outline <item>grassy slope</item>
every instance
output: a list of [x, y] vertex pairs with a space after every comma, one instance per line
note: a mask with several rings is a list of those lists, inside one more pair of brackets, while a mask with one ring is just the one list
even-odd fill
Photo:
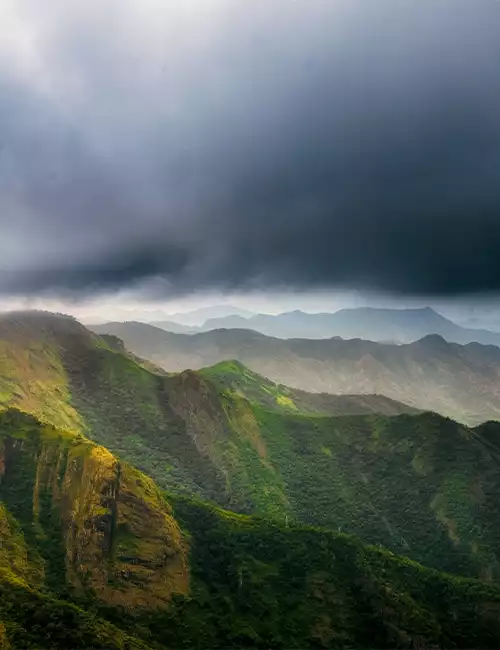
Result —
[[500, 419], [500, 348], [473, 343], [462, 345], [448, 343], [438, 336], [429, 336], [414, 343], [403, 345], [380, 344], [357, 339], [349, 340], [336, 339], [314, 340], [301, 339], [281, 340], [246, 330], [218, 330], [195, 335], [173, 334], [142, 323], [110, 323], [97, 327], [96, 331], [115, 334], [123, 340], [127, 348], [171, 372], [177, 372], [186, 368], [198, 369], [229, 359], [237, 359], [253, 370], [281, 384], [313, 392], [326, 392], [334, 394], [381, 394], [419, 409], [435, 411], [470, 425], [477, 425], [489, 419]]
[[252, 400], [252, 417], [246, 412], [238, 418], [238, 410], [233, 407], [231, 420], [235, 431], [254, 430], [268, 471], [264, 473], [255, 461], [256, 453], [250, 453], [242, 435], [235, 437], [241, 475], [248, 475], [247, 492], [252, 497], [252, 510], [284, 520], [284, 516], [299, 521], [354, 533], [369, 542], [381, 544], [431, 566], [486, 579], [500, 579], [500, 555], [497, 505], [500, 501], [500, 474], [499, 453], [483, 435], [435, 414], [403, 415], [389, 418], [381, 415], [365, 415], [311, 418], [302, 412], [317, 405], [305, 402], [311, 395], [290, 390], [267, 381], [235, 362], [225, 362], [201, 372], [215, 380], [225, 393], [244, 402], [243, 396]]
[[0, 320], [0, 349], [4, 351], [0, 361], [0, 408], [14, 406], [64, 430], [83, 433], [103, 444], [159, 480], [164, 486], [221, 498], [225, 490], [225, 480], [208, 457], [200, 453], [195, 443], [186, 433], [186, 423], [170, 404], [169, 393], [181, 391], [186, 377], [174, 377], [170, 380], [163, 375], [154, 373], [121, 350], [118, 341], [95, 336], [73, 319], [40, 312], [6, 314]]
[[[35, 313], [27, 314], [15, 314], [3, 315], [0, 319], [0, 407], [15, 407], [32, 414], [65, 430], [80, 431], [83, 426], [82, 418], [71, 404], [71, 393], [58, 342], [59, 335], [76, 336], [81, 331], [78, 324], [72, 319]], [[58, 330], [53, 330], [56, 323]]]

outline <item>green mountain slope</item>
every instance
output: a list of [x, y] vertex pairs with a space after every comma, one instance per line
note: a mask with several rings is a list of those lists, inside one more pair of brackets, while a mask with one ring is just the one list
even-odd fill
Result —
[[402, 345], [381, 344], [358, 339], [344, 340], [337, 338], [320, 340], [298, 339], [287, 340], [272, 338], [250, 330], [218, 330], [192, 335], [175, 334], [141, 323], [111, 323], [95, 328], [100, 333], [111, 333], [121, 338], [129, 350], [171, 372], [178, 372], [187, 368], [198, 369], [229, 360], [238, 360], [255, 372], [295, 389], [336, 394], [373, 394], [384, 395], [418, 409], [434, 411], [473, 426], [488, 420], [500, 419], [500, 348], [474, 343], [463, 345], [448, 343], [438, 335], [431, 335], [413, 343]]
[[434, 571], [380, 549], [365, 546], [350, 536], [302, 526], [284, 527], [272, 522], [236, 514], [171, 494], [169, 504], [149, 479], [77, 434], [63, 433], [21, 412], [10, 410], [0, 415], [1, 462], [0, 501], [0, 648], [82, 648], [136, 650], [179, 648], [307, 648], [374, 648], [497, 647], [500, 642], [500, 588]]
[[273, 413], [256, 409], [255, 413], [270, 463], [278, 469], [288, 500], [287, 514], [299, 521], [320, 525], [357, 534], [364, 540], [382, 545], [434, 567], [458, 573], [496, 580], [500, 578], [500, 549], [498, 542], [497, 510], [500, 496], [499, 452], [474, 431], [433, 414], [387, 418], [380, 416], [363, 416], [310, 419], [295, 415], [278, 417]]
[[[64, 405], [65, 420], [57, 417], [52, 405], [53, 391], [40, 391], [37, 403], [20, 403], [58, 427], [69, 419], [74, 431], [82, 431], [152, 477], [165, 489], [208, 499], [235, 511], [328, 527], [359, 535], [369, 543], [380, 544], [435, 568], [492, 580], [500, 577], [500, 551], [497, 528], [500, 476], [497, 453], [489, 437], [441, 417], [429, 414], [403, 414], [393, 417], [382, 414], [357, 415], [358, 410], [379, 408], [397, 412], [405, 407], [377, 397], [313, 395], [278, 386], [233, 361], [198, 372], [189, 371], [166, 377], [151, 372], [120, 351], [120, 346], [104, 341], [73, 321], [43, 314], [43, 326], [36, 326], [37, 315], [33, 315], [28, 341], [12, 338], [18, 347], [10, 346], [20, 356], [26, 348], [38, 350], [34, 359], [27, 355], [32, 379], [43, 365], [38, 349], [51, 340], [49, 363], [55, 355], [60, 399]], [[16, 366], [7, 366], [4, 373], [24, 391], [24, 375], [16, 374]]]
[[214, 381], [220, 390], [243, 397], [270, 410], [285, 412], [309, 414], [354, 415], [377, 413], [388, 415], [396, 415], [404, 413], [418, 413], [416, 409], [381, 395], [334, 395], [327, 393], [311, 393], [277, 384], [266, 378], [252, 371], [241, 363], [234, 360], [228, 360], [207, 368], [203, 368], [199, 371], [200, 375]]
[[[84, 434], [98, 441], [162, 481], [164, 487], [176, 486], [189, 492], [197, 492], [208, 495], [225, 493], [225, 481], [206, 453], [201, 452], [194, 439], [186, 433], [187, 424], [183, 418], [182, 405], [186, 401], [177, 399], [189, 382], [189, 375], [170, 378], [154, 373], [127, 353], [116, 338], [96, 336], [72, 318], [43, 312], [5, 314], [0, 320], [0, 408], [15, 407], [61, 429]], [[202, 395], [197, 401], [206, 402]]]
[[[9, 388], [0, 395], [0, 404], [18, 407], [58, 427], [86, 433], [153, 476], [164, 486], [197, 493], [227, 505], [243, 506], [230, 479], [239, 474], [230, 448], [241, 441], [241, 432], [250, 445], [260, 445], [251, 426], [254, 419], [248, 404], [231, 386], [225, 385], [224, 367], [200, 374], [189, 372], [169, 377], [159, 376], [126, 354], [117, 338], [95, 336], [73, 319], [45, 313], [29, 312], [7, 315], [0, 319], [0, 344], [4, 352], [0, 362], [0, 381]], [[254, 391], [246, 395], [264, 405], [269, 405], [269, 390], [280, 400], [274, 405], [284, 412], [288, 410], [325, 413], [380, 412], [404, 412], [412, 409], [382, 397], [343, 397], [311, 395], [298, 391], [291, 393], [284, 387], [274, 387], [270, 382], [240, 366], [231, 377], [232, 382], [250, 377]], [[242, 422], [235, 433], [235, 422]]]

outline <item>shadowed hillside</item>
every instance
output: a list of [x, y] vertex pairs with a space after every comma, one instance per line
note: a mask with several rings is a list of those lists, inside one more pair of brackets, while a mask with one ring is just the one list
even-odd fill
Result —
[[[494, 645], [500, 633], [500, 591], [483, 583], [456, 578], [425, 569], [413, 562], [393, 555], [382, 548], [364, 547], [355, 538], [318, 529], [291, 526], [287, 528], [266, 521], [234, 515], [183, 499], [173, 498], [174, 513], [190, 532], [192, 541], [191, 568], [198, 581], [193, 591], [194, 601], [177, 600], [168, 625], [161, 626], [164, 619], [160, 619], [158, 629], [166, 645], [175, 645], [177, 628], [189, 629], [189, 646], [208, 647], [276, 647], [299, 648], [309, 647], [404, 648], [461, 647], [465, 648]], [[221, 621], [231, 629], [219, 629], [221, 620], [217, 614], [217, 603], [221, 603], [225, 616]], [[198, 607], [200, 597], [212, 606]]]
[[151, 646], [132, 633], [128, 633], [91, 611], [87, 611], [80, 606], [65, 601], [31, 587], [14, 576], [11, 572], [0, 569], [0, 649], [5, 650], [29, 649], [41, 650], [154, 650]]

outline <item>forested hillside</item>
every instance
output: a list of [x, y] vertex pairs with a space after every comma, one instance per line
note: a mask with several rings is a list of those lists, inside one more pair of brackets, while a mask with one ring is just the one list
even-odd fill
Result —
[[433, 571], [379, 548], [363, 546], [357, 539], [333, 532], [239, 515], [174, 495], [162, 495], [151, 480], [78, 434], [63, 433], [18, 411], [9, 410], [0, 415], [1, 464], [0, 648], [148, 650], [178, 647], [372, 648], [495, 647], [500, 643], [500, 588]]

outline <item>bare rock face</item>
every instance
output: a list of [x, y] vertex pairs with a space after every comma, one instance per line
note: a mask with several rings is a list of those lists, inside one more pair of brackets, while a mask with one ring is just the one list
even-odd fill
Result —
[[[47, 580], [56, 578], [77, 595], [91, 595], [108, 605], [152, 609], [165, 607], [174, 593], [187, 594], [189, 587], [187, 545], [167, 503], [151, 479], [126, 464], [120, 463], [109, 451], [81, 437], [62, 433], [51, 427], [39, 424], [34, 418], [10, 411], [0, 416], [0, 497], [4, 504], [0, 537], [4, 528], [12, 539], [12, 527], [17, 526], [19, 533], [19, 552], [16, 559], [18, 565], [33, 565], [20, 576], [29, 581], [29, 576], [43, 571]], [[64, 559], [64, 567], [53, 560], [57, 550]]]

